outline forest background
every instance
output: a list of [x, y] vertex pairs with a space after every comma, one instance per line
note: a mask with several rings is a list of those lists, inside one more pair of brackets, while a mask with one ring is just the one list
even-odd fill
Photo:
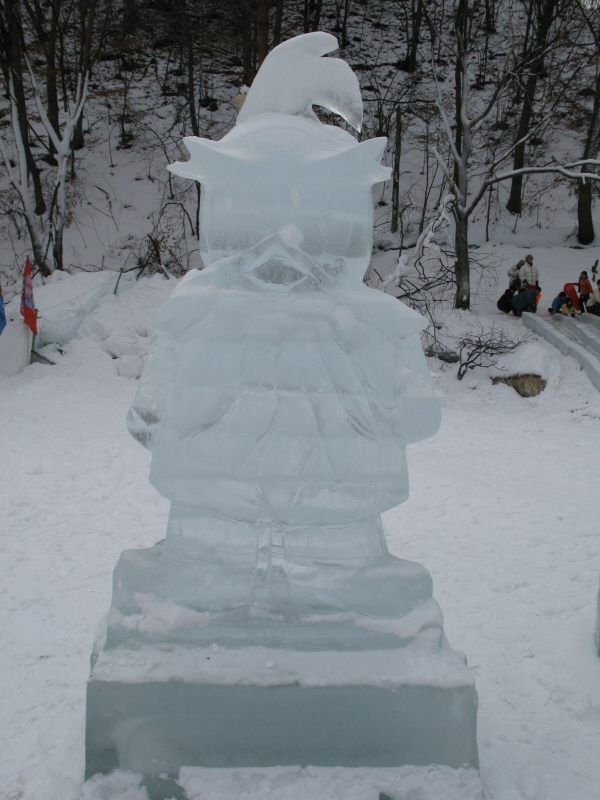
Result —
[[[360, 79], [366, 119], [360, 137], [388, 136], [385, 160], [393, 169], [392, 181], [375, 191], [375, 251], [393, 253], [386, 272], [374, 264], [365, 279], [426, 312], [441, 301], [468, 310], [476, 281], [491, 265], [476, 255], [469, 228], [478, 223], [487, 242], [499, 224], [514, 231], [520, 225], [552, 227], [555, 214], [567, 210], [571, 222], [564, 239], [579, 247], [594, 242], [593, 206], [598, 190], [598, 152], [600, 145], [600, 5], [589, 0], [119, 0], [0, 0], [0, 63], [3, 85], [0, 101], [0, 277], [6, 291], [16, 290], [25, 254], [30, 253], [41, 278], [64, 269], [130, 269], [180, 275], [199, 262], [201, 188], [169, 175], [165, 164], [187, 157], [180, 140], [190, 134], [218, 140], [236, 123], [236, 97], [248, 87], [269, 50], [291, 36], [318, 29], [335, 34], [341, 46], [336, 55], [348, 61]], [[320, 111], [323, 122], [346, 125], [341, 119]]]

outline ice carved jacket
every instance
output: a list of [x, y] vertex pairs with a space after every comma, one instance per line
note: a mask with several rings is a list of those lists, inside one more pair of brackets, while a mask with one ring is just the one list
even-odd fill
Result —
[[425, 321], [395, 299], [356, 282], [341, 291], [278, 296], [211, 285], [206, 271], [189, 273], [157, 316], [157, 337], [127, 421], [132, 435], [153, 452], [150, 481], [170, 501], [200, 508], [205, 512], [251, 521], [276, 521], [288, 524], [318, 523], [333, 524], [368, 518], [402, 502], [408, 495], [405, 444], [431, 436], [439, 426], [440, 412], [418, 335]]

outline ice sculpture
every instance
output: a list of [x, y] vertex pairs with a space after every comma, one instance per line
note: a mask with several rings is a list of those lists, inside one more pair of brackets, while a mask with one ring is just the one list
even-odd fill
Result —
[[596, 627], [594, 633], [594, 638], [596, 641], [596, 649], [598, 650], [598, 654], [600, 657], [600, 587], [598, 590], [598, 596], [596, 602]]
[[319, 122], [311, 106], [318, 103], [360, 129], [363, 108], [357, 79], [344, 61], [321, 57], [338, 47], [334, 37], [317, 31], [282, 43], [266, 58], [233, 129], [218, 142], [188, 136], [189, 161], [168, 167], [173, 173], [202, 183], [200, 248], [206, 269], [188, 272], [156, 318], [157, 338], [127, 420], [132, 435], [152, 451], [151, 482], [172, 504], [165, 541], [148, 550], [125, 551], [116, 567], [107, 639], [93, 669], [88, 698], [88, 773], [119, 766], [145, 772], [159, 797], [158, 773], [174, 774], [181, 765], [229, 766], [309, 763], [327, 765], [476, 764], [475, 691], [470, 673], [444, 639], [440, 608], [431, 596], [431, 578], [422, 566], [393, 557], [387, 550], [379, 515], [408, 497], [405, 445], [435, 434], [441, 416], [418, 337], [425, 320], [400, 302], [362, 284], [372, 251], [372, 186], [390, 176], [380, 162], [386, 139], [358, 142], [347, 130]]

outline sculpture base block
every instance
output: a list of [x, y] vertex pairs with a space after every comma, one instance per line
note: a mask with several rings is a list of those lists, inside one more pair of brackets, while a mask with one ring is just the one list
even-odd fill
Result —
[[293, 765], [368, 767], [438, 764], [454, 767], [477, 766], [476, 724], [477, 696], [472, 676], [462, 659], [446, 643], [436, 656], [401, 650], [349, 652], [295, 652], [256, 647], [225, 650], [220, 648], [160, 650], [146, 646], [136, 651], [119, 648], [100, 655], [87, 688], [86, 777], [122, 768], [144, 774], [144, 782], [152, 799], [177, 796], [175, 780], [181, 767], [263, 767]]

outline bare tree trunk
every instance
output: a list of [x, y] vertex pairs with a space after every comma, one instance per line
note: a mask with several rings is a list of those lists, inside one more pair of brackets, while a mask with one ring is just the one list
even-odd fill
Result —
[[347, 36], [347, 23], [350, 10], [351, 0], [344, 0], [344, 4], [342, 24], [342, 47], [346, 47], [349, 43]]
[[[592, 214], [592, 185], [590, 181], [587, 181], [578, 187], [578, 226], [577, 239], [579, 243], [586, 245], [590, 244], [594, 241], [595, 235]], [[583, 172], [586, 167], [582, 167]]]
[[[59, 115], [58, 92], [56, 76], [56, 46], [58, 21], [57, 17], [58, 11], [53, 4], [51, 12], [52, 16], [47, 42], [46, 51], [46, 89], [48, 112], [48, 117], [55, 131], [59, 133]], [[54, 148], [51, 140], [49, 140], [49, 151], [53, 152]]]
[[[533, 101], [538, 78], [537, 74], [533, 73], [527, 81], [523, 100], [523, 105], [518, 129], [516, 137], [517, 141], [526, 136], [529, 130], [533, 109]], [[522, 197], [523, 175], [519, 174], [512, 177], [510, 195], [506, 206], [508, 211], [514, 214], [520, 214], [522, 210]], [[513, 166], [514, 171], [515, 170], [524, 168], [525, 158], [525, 149], [526, 143], [524, 141], [515, 148]]]
[[494, 5], [494, 0], [485, 0], [485, 22], [484, 29], [487, 36], [496, 32], [495, 22]]
[[[529, 77], [526, 82], [521, 115], [515, 141], [520, 141], [529, 132], [533, 111], [534, 99], [538, 81], [544, 65], [544, 57], [550, 30], [555, 18], [558, 0], [534, 0], [530, 7], [530, 15], [535, 10], [537, 27], [533, 52], [533, 59], [529, 67]], [[514, 214], [519, 214], [522, 210], [522, 197], [523, 175], [519, 174], [512, 177], [510, 195], [507, 204], [507, 209]], [[522, 169], [525, 164], [525, 142], [515, 147], [513, 166], [514, 170]]]
[[55, 269], [63, 271], [64, 270], [63, 255], [63, 237], [64, 225], [62, 225], [54, 231], [53, 254], [54, 265]]
[[22, 23], [19, 11], [18, 0], [7, 0], [4, 4], [3, 35], [4, 53], [0, 56], [7, 89], [12, 77], [12, 82], [23, 149], [26, 160], [27, 170], [32, 180], [35, 197], [35, 214], [39, 216], [43, 215], [47, 209], [42, 189], [40, 171], [33, 157], [29, 143], [29, 131], [28, 118], [23, 83], [23, 38]]
[[316, 31], [319, 29], [320, 19], [322, 11], [323, 0], [315, 0], [314, 5], [314, 13], [311, 25], [311, 30]]
[[83, 131], [83, 116], [78, 119], [78, 120], [74, 128], [72, 143], [72, 148], [74, 151], [83, 149], [85, 146], [85, 141]]
[[468, 232], [469, 216], [466, 212], [468, 193], [468, 164], [472, 146], [472, 134], [467, 112], [469, 84], [468, 75], [469, 40], [469, 0], [459, 0], [455, 20], [456, 45], [455, 88], [455, 151], [458, 156], [454, 160], [454, 183], [458, 192], [455, 196], [454, 216], [455, 222], [455, 277], [456, 285], [455, 308], [466, 310], [470, 309], [470, 270], [468, 244]]
[[455, 252], [456, 256], [455, 269], [456, 292], [455, 301], [455, 308], [465, 310], [470, 309], [470, 273], [468, 243], [468, 216], [457, 210], [455, 213]]
[[[592, 184], [590, 180], [580, 184], [578, 188], [578, 230], [577, 239], [582, 244], [591, 244], [595, 237], [592, 214]], [[595, 158], [600, 145], [600, 73], [596, 78], [593, 108], [584, 150], [583, 158]], [[581, 169], [582, 173], [589, 170], [589, 165], [584, 164]]]
[[488, 198], [486, 216], [486, 227], [485, 232], [486, 242], [489, 242], [489, 230], [491, 214], [492, 192], [492, 185], [490, 185], [488, 192]]
[[[466, 46], [468, 19], [468, 0], [459, 0], [456, 12], [455, 21], [456, 43], [456, 59], [454, 75], [455, 81], [455, 90], [454, 94], [455, 106], [454, 120], [455, 124], [455, 147], [457, 153], [462, 154], [463, 146], [463, 126], [461, 110], [463, 101], [464, 70], [466, 65], [464, 56]], [[458, 183], [458, 163], [455, 159], [454, 170], [454, 182]]]
[[126, 37], [134, 34], [138, 20], [138, 14], [136, 4], [136, 0], [123, 0], [123, 32]]
[[199, 241], [200, 237], [200, 217], [201, 195], [201, 186], [199, 182], [196, 182], [197, 199], [196, 210], [196, 237]]
[[188, 100], [190, 115], [190, 122], [194, 136], [199, 136], [200, 134], [198, 118], [196, 106], [195, 87], [194, 38], [191, 25], [187, 25], [187, 60], [188, 82]]
[[[33, 2], [24, 2], [24, 8], [30, 23], [44, 52], [46, 58], [45, 75], [48, 115], [55, 132], [59, 133], [59, 109], [56, 59], [60, 18], [62, 6], [62, 0], [54, 0], [42, 6], [37, 0]], [[51, 154], [55, 152], [54, 144], [49, 136], [48, 149]], [[49, 19], [45, 16], [48, 11]]]
[[401, 117], [400, 108], [397, 107], [395, 117], [395, 131], [394, 154], [392, 177], [392, 209], [391, 232], [394, 233], [398, 232], [399, 218], [400, 192], [399, 194], [400, 170], [402, 136]]
[[410, 41], [407, 44], [407, 51], [406, 56], [399, 65], [399, 68], [408, 73], [414, 73], [417, 66], [417, 57], [423, 14], [423, 0], [417, 0], [415, 9], [415, 0], [412, 0], [412, 12], [411, 17], [412, 21]]
[[253, 37], [252, 10], [248, 2], [242, 0], [238, 5], [241, 21], [240, 25], [242, 44], [242, 80], [245, 85], [251, 85], [255, 72], [253, 65], [254, 56]]
[[283, 16], [284, 4], [284, 0], [277, 0], [275, 12], [275, 16], [273, 32], [273, 47], [275, 47], [280, 43], [281, 39], [281, 31]]
[[476, 88], [480, 89], [484, 89], [486, 84], [489, 49], [489, 34], [486, 29], [485, 33], [483, 53], [480, 59], [480, 64], [479, 69], [475, 83]]
[[[81, 76], [90, 75], [98, 53], [92, 53], [94, 32], [96, 28], [96, 23], [98, 0], [78, 0], [80, 48], [80, 55], [78, 67], [78, 71]], [[71, 144], [73, 151], [82, 149], [85, 145], [83, 130], [83, 115], [81, 115], [75, 125]], [[107, 24], [110, 12], [107, 7], [105, 17], [105, 28]], [[101, 33], [99, 39], [103, 40], [103, 34]]]
[[49, 264], [45, 256], [45, 249], [34, 222], [26, 212], [25, 216], [26, 224], [33, 253], [33, 259], [40, 272], [43, 277], [49, 277], [52, 273], [52, 268]]
[[[63, 253], [63, 239], [65, 219], [66, 201], [66, 175], [69, 158], [68, 150], [63, 148], [63, 152], [58, 154], [59, 160], [58, 173], [56, 178], [55, 191], [53, 202], [54, 208], [54, 214], [50, 213], [50, 228], [52, 232], [53, 242], [53, 254], [54, 268], [60, 270], [64, 270]], [[52, 215], [54, 218], [52, 222]]]
[[262, 64], [268, 53], [269, 35], [269, 5], [268, 0], [259, 0], [258, 11], [258, 22], [257, 45], [258, 67]]

